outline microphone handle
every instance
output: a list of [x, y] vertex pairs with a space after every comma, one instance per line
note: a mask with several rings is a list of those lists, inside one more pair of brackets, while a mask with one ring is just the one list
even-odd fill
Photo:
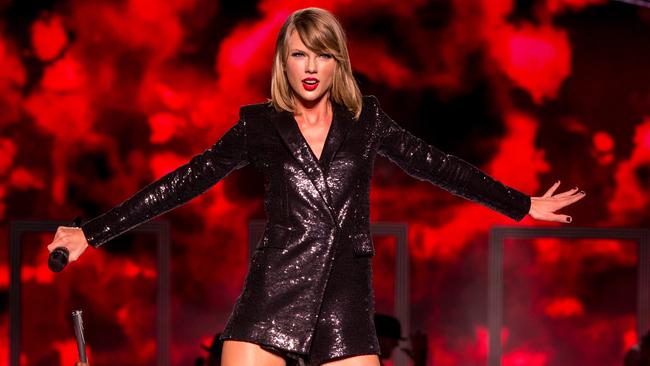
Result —
[[79, 358], [80, 362], [87, 363], [87, 358], [86, 354], [85, 341], [83, 333], [83, 329], [82, 312], [81, 310], [74, 310], [72, 313], [72, 317], [75, 335], [78, 350]]
[[[69, 252], [67, 248], [63, 247], [58, 247], [53, 250], [49, 255], [48, 262], [48, 266], [51, 271], [56, 272], [60, 272], [65, 268], [68, 263], [69, 256]], [[73, 221], [71, 225], [73, 227], [80, 227], [81, 221], [81, 217], [77, 216]]]

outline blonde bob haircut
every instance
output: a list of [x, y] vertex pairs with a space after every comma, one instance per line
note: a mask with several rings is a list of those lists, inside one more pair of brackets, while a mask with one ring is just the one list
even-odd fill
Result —
[[330, 53], [336, 61], [335, 70], [330, 92], [331, 100], [345, 106], [357, 120], [361, 112], [362, 98], [358, 85], [352, 74], [352, 70], [346, 43], [346, 36], [340, 23], [331, 13], [323, 9], [311, 7], [293, 12], [284, 23], [277, 38], [272, 71], [271, 90], [271, 98], [270, 103], [275, 107], [276, 111], [284, 111], [295, 112], [294, 93], [288, 81], [285, 70], [286, 62], [289, 53], [288, 42], [292, 32], [297, 31], [302, 41], [309, 50], [316, 53]]

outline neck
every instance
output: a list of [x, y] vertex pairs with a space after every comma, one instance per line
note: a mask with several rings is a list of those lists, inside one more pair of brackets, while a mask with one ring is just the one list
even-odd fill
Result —
[[311, 101], [306, 101], [295, 98], [295, 107], [294, 116], [300, 116], [305, 123], [317, 123], [328, 119], [332, 112], [332, 107], [329, 98], [329, 93], [326, 93], [319, 99]]

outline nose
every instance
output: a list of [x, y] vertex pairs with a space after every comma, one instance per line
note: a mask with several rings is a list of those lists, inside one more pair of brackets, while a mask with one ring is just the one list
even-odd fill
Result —
[[317, 58], [315, 57], [308, 57], [308, 59], [306, 65], [306, 72], [311, 73], [316, 73], [317, 71]]

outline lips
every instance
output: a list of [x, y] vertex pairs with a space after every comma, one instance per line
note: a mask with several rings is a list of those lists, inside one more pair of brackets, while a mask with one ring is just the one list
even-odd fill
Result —
[[319, 81], [318, 79], [310, 77], [311, 78], [306, 78], [302, 80], [302, 84], [304, 89], [308, 91], [312, 91], [316, 89], [318, 87]]

